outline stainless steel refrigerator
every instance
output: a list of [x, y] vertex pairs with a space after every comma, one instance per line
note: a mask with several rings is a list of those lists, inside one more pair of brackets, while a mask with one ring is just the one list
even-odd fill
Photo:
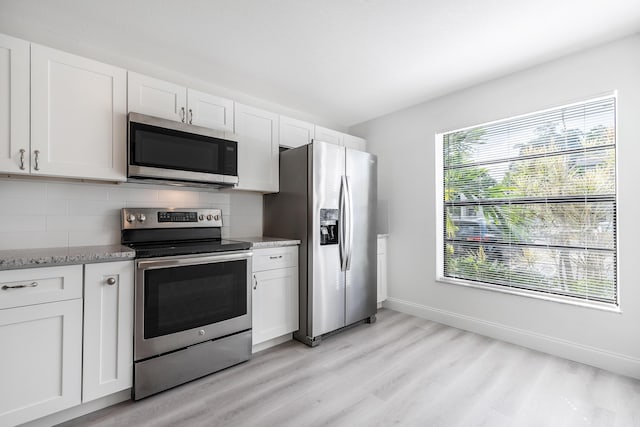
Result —
[[377, 283], [376, 246], [377, 156], [323, 142], [314, 141], [310, 144], [280, 153], [280, 192], [264, 196], [264, 235], [301, 239], [299, 264], [300, 328], [293, 336], [312, 347], [320, 343], [322, 336], [363, 320], [370, 322], [375, 321]]

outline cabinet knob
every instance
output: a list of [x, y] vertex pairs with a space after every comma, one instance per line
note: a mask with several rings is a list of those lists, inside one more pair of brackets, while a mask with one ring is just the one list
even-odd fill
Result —
[[109, 277], [106, 281], [107, 284], [110, 285], [114, 285], [116, 283], [116, 279], [113, 277]]
[[39, 157], [40, 151], [38, 150], [34, 150], [35, 160], [34, 170], [39, 171]]
[[188, 123], [191, 124], [193, 123], [193, 113], [192, 109], [188, 109], [189, 117]]
[[181, 107], [180, 114], [181, 122], [184, 123], [185, 123], [186, 117], [185, 111], [185, 107]]
[[258, 282], [255, 274], [253, 275], [254, 283], [253, 289], [256, 290], [258, 285]]

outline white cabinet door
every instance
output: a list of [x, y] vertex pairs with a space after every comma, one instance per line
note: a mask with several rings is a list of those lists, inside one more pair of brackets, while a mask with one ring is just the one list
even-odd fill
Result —
[[348, 148], [361, 151], [366, 151], [366, 140], [362, 138], [346, 134], [344, 134], [343, 141], [345, 147]]
[[289, 148], [294, 148], [311, 143], [314, 138], [315, 132], [315, 126], [311, 123], [283, 116], [280, 116], [280, 121], [279, 144], [281, 146]]
[[387, 299], [387, 256], [386, 254], [387, 240], [386, 236], [379, 236], [377, 239], [377, 302], [380, 303]]
[[17, 425], [81, 403], [82, 337], [82, 299], [71, 300], [0, 310], [0, 341], [2, 349], [0, 355], [0, 425], [5, 426]]
[[29, 174], [29, 100], [29, 85], [30, 61], [29, 56], [30, 46], [28, 42], [0, 34], [0, 171], [15, 174]]
[[189, 123], [200, 126], [234, 132], [234, 104], [232, 100], [212, 95], [192, 89], [187, 89], [187, 96], [188, 112], [187, 116]]
[[340, 132], [330, 129], [315, 125], [315, 132], [314, 141], [321, 141], [331, 143], [337, 145], [344, 146], [344, 134]]
[[132, 260], [85, 265], [84, 300], [84, 319], [83, 382], [82, 402], [87, 402], [131, 387], [133, 378], [133, 320], [134, 290], [133, 285], [134, 269]]
[[322, 141], [361, 151], [366, 151], [366, 141], [362, 138], [350, 135], [337, 131], [319, 126], [315, 125], [315, 133], [314, 140], [318, 141]]
[[238, 138], [238, 171], [239, 183], [236, 189], [266, 192], [277, 192], [279, 188], [279, 163], [278, 126], [279, 118], [277, 114], [236, 103], [235, 108], [235, 132]]
[[287, 268], [264, 271], [254, 273], [252, 308], [253, 329], [252, 333], [254, 345], [267, 341], [298, 330], [298, 267]]
[[177, 121], [186, 122], [187, 91], [185, 87], [158, 79], [129, 71], [128, 74], [128, 112], [134, 112], [167, 119]]
[[117, 181], [126, 181], [126, 70], [56, 50], [33, 44], [31, 51], [31, 174]]

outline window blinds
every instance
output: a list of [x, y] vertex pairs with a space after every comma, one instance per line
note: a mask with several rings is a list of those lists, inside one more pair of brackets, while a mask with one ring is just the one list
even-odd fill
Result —
[[443, 228], [444, 276], [469, 281], [617, 305], [615, 147], [616, 142], [615, 115], [616, 99], [611, 96], [443, 135]]

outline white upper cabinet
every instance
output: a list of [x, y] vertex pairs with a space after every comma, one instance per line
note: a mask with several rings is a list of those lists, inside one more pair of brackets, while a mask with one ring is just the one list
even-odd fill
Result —
[[189, 123], [200, 126], [234, 132], [233, 101], [191, 89], [187, 89], [187, 116]]
[[315, 128], [314, 124], [280, 115], [280, 124], [279, 145], [288, 148], [294, 148], [311, 143], [314, 138], [315, 132]]
[[366, 141], [362, 138], [346, 134], [344, 134], [343, 141], [345, 147], [348, 148], [361, 151], [366, 151]]
[[29, 56], [30, 46], [28, 42], [0, 34], [0, 171], [15, 174], [29, 173], [29, 84], [30, 60]]
[[186, 112], [187, 91], [185, 87], [179, 85], [129, 71], [128, 74], [128, 112], [135, 112], [176, 121], [186, 122]]
[[344, 134], [343, 133], [316, 125], [315, 128], [315, 133], [314, 140], [319, 141], [326, 142], [341, 146], [344, 146]]
[[238, 138], [238, 174], [239, 180], [238, 189], [265, 192], [277, 192], [279, 188], [279, 150], [278, 139], [279, 129], [279, 118], [277, 114], [241, 104], [235, 103], [235, 132]]
[[330, 129], [315, 125], [315, 133], [314, 140], [326, 142], [345, 147], [361, 151], [366, 151], [366, 140], [361, 138]]
[[234, 132], [233, 101], [228, 99], [212, 95], [162, 80], [129, 71], [128, 76], [128, 111], [140, 113], [148, 115], [210, 128]]
[[126, 70], [49, 48], [33, 44], [31, 48], [31, 174], [115, 181], [126, 181]]

